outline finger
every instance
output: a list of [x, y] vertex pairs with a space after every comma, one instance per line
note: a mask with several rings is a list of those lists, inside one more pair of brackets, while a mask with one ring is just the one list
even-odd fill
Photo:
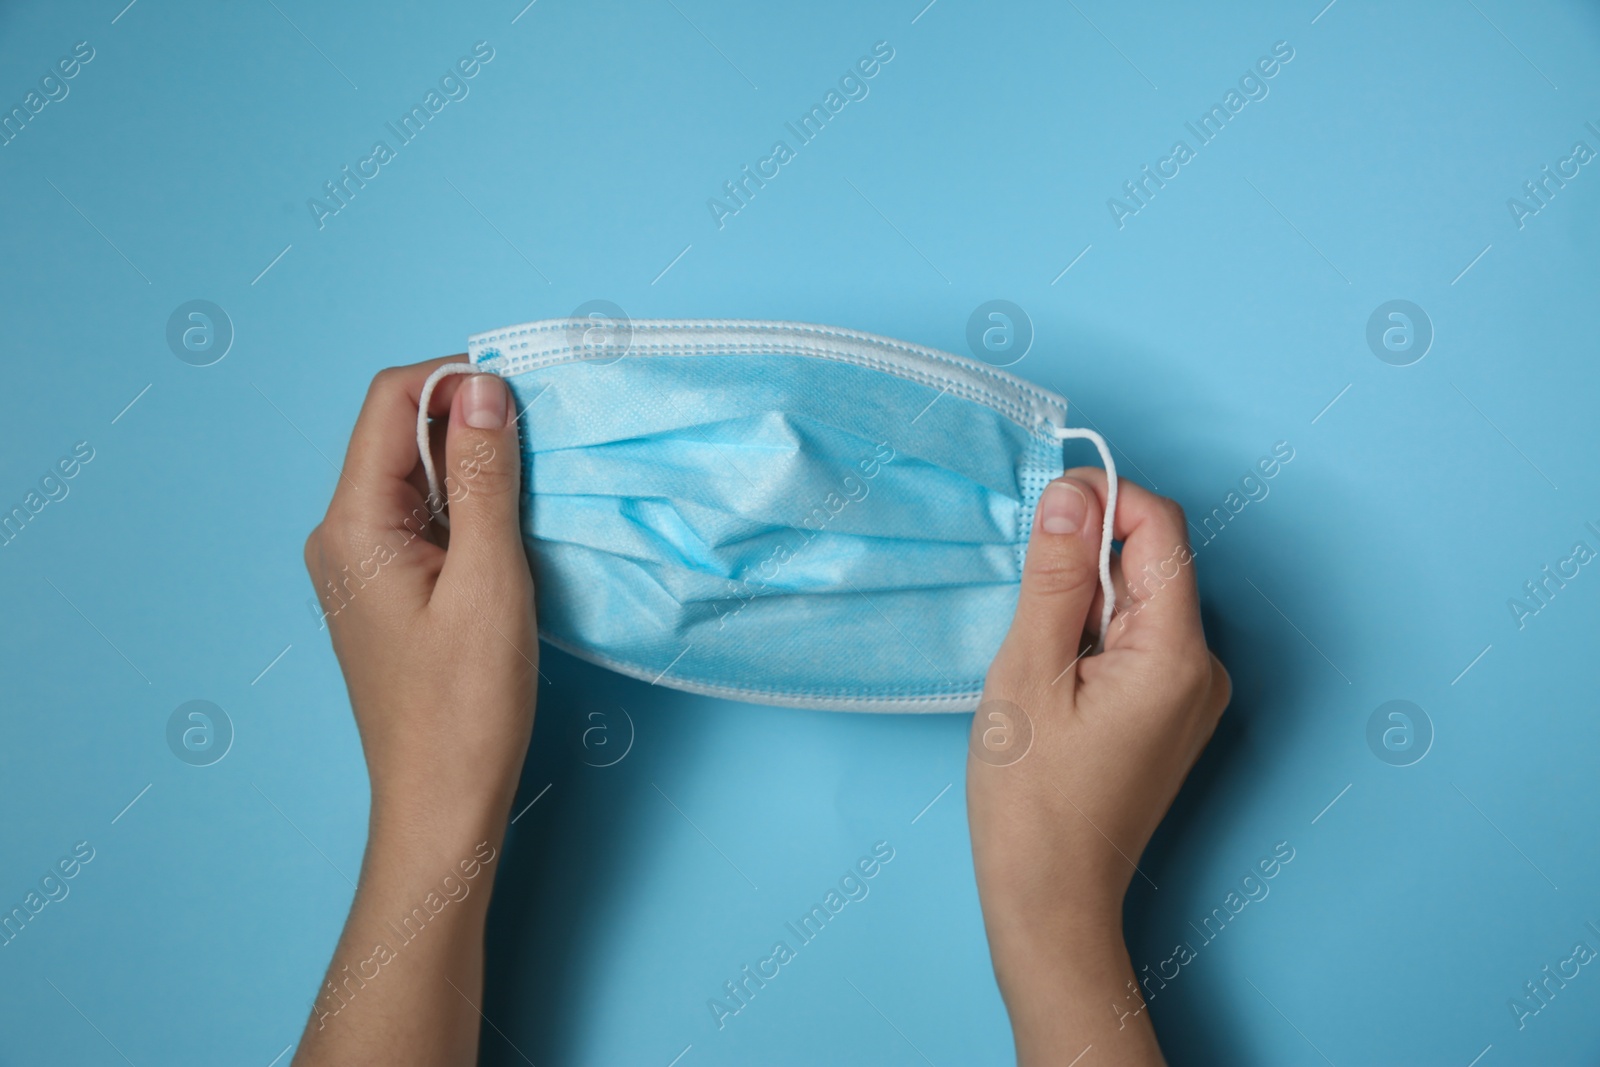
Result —
[[495, 374], [465, 374], [452, 404], [446, 438], [443, 490], [448, 504], [450, 539], [442, 579], [462, 579], [477, 588], [508, 582], [510, 574], [527, 574], [528, 566], [521, 536], [520, 513], [521, 489], [520, 452], [512, 393], [504, 381]]
[[[1199, 597], [1184, 513], [1179, 505], [1127, 480], [1120, 480], [1113, 535], [1123, 542], [1120, 568], [1127, 599], [1119, 592], [1117, 610], [1106, 639], [1107, 647], [1154, 647], [1177, 649], [1204, 642], [1199, 610]], [[1106, 476], [1100, 468], [1087, 467], [1071, 470], [1068, 474], [1091, 487], [1100, 502], [1106, 497]]]
[[1027, 664], [1030, 675], [1042, 672], [1059, 683], [1074, 666], [1082, 648], [1086, 617], [1100, 587], [1098, 567], [1103, 508], [1093, 488], [1074, 477], [1064, 477], [1050, 483], [1040, 497], [1023, 570], [1017, 608], [1001, 654], [1005, 659]]
[[[1103, 585], [1097, 587], [1088, 611], [1085, 624], [1085, 644], [1098, 644], [1102, 641], [1101, 624], [1105, 594]], [[1120, 557], [1119, 553], [1113, 552], [1109, 562], [1111, 585], [1114, 604], [1124, 604], [1128, 601], [1127, 588], [1122, 576]]]
[[[462, 354], [384, 370], [374, 377], [353, 431], [341, 477], [328, 513], [356, 522], [390, 528], [407, 517], [422, 498], [410, 479], [420, 460], [416, 443], [416, 419], [422, 386], [433, 369], [444, 363], [463, 360]], [[441, 415], [448, 410], [454, 389], [438, 388], [430, 404], [430, 414]]]
[[1210, 656], [1211, 672], [1211, 685], [1208, 698], [1207, 709], [1211, 717], [1220, 716], [1231, 700], [1232, 690], [1231, 675], [1213, 652]]
[[[437, 417], [430, 421], [428, 429], [429, 452], [435, 472], [446, 470], [445, 442], [447, 421], [448, 404]], [[420, 461], [412, 470], [406, 481], [416, 490], [419, 499], [427, 501], [431, 492], [425, 467]], [[443, 546], [448, 544], [448, 525], [434, 522], [429, 524], [427, 534], [433, 543]], [[450, 379], [445, 379], [435, 391], [436, 395]], [[437, 399], [430, 402], [430, 409], [437, 408]], [[459, 382], [450, 382], [453, 387], [459, 386]]]

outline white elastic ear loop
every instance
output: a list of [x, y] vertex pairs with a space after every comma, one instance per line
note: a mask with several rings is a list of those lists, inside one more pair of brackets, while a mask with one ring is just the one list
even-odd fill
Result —
[[1097, 432], [1084, 428], [1051, 427], [1052, 432], [1059, 439], [1085, 439], [1091, 441], [1100, 455], [1107, 477], [1107, 501], [1104, 515], [1099, 560], [1099, 571], [1104, 601], [1101, 618], [1100, 635], [1096, 648], [1102, 647], [1108, 633], [1114, 609], [1115, 598], [1110, 569], [1118, 480], [1115, 463], [1104, 438]]
[[429, 490], [427, 502], [431, 513], [440, 524], [448, 528], [448, 521], [443, 511], [446, 499], [444, 491], [440, 484], [431, 453], [428, 412], [432, 395], [436, 386], [443, 377], [456, 374], [486, 373], [474, 363], [457, 361], [443, 364], [436, 368], [425, 381], [419, 399], [417, 427], [417, 443]]

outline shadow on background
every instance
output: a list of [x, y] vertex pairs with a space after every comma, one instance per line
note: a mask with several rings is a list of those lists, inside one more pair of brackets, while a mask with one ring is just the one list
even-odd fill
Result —
[[[1151, 982], [1150, 1008], [1166, 1057], [1175, 1067], [1250, 1062], [1260, 1051], [1239, 1043], [1254, 992], [1236, 990], [1226, 957], [1236, 955], [1234, 923], [1250, 924], [1251, 903], [1217, 933], [1196, 929], [1280, 839], [1297, 843], [1300, 834], [1267, 830], [1255, 850], [1219, 857], [1200, 852], [1198, 842], [1216, 841], [1229, 827], [1272, 823], [1271, 798], [1282, 795], [1281, 771], [1262, 752], [1301, 746], [1327, 691], [1326, 664], [1256, 590], [1287, 589], [1303, 562], [1293, 551], [1236, 553], [1230, 558], [1200, 554], [1203, 619], [1209, 644], [1230, 672], [1234, 693], [1216, 731], [1144, 854], [1141, 865], [1161, 887], [1158, 892], [1136, 876], [1125, 908], [1125, 932], [1136, 973], [1142, 982], [1184, 942], [1197, 953], [1170, 983]], [[1282, 525], [1282, 516], [1262, 508], [1250, 540], [1295, 545], [1302, 539]], [[1285, 882], [1267, 881], [1269, 899]]]
[[[683, 706], [681, 695], [605, 670], [541, 643], [541, 682], [534, 735], [497, 874], [486, 936], [486, 970], [480, 1062], [489, 1066], [578, 1062], [583, 1021], [591, 1016], [594, 967], [604, 966], [611, 919], [634, 883], [628, 872], [649, 866], [662, 841], [648, 834], [649, 765], [686, 763], [708, 718]], [[647, 761], [637, 749], [648, 738]], [[631, 754], [619, 747], [632, 740]]]
[[[1229, 828], [1254, 825], [1278, 786], [1272, 766], [1262, 766], [1258, 749], [1264, 735], [1275, 748], [1295, 748], [1326, 688], [1321, 661], [1250, 583], [1280, 599], [1306, 564], [1302, 547], [1309, 540], [1285, 525], [1303, 512], [1273, 503], [1272, 494], [1308, 476], [1288, 464], [1267, 484], [1270, 492], [1219, 527], [1201, 528], [1254, 460], [1280, 438], [1301, 436], [1277, 417], [1265, 424], [1235, 396], [1215, 394], [1214, 387], [1184, 361], [1129, 345], [1127, 338], [1096, 335], [1068, 322], [1051, 323], [1082, 366], [1048, 375], [1043, 383], [1073, 400], [1069, 421], [1099, 429], [1111, 442], [1121, 477], [1179, 501], [1187, 513], [1208, 644], [1231, 673], [1232, 702], [1138, 864], [1160, 889], [1135, 874], [1125, 903], [1124, 932], [1137, 978], [1148, 978], [1181, 940], [1195, 946], [1197, 956], [1163, 987], [1152, 980], [1149, 1007], [1168, 1061], [1176, 1067], [1249, 1062], [1256, 1051], [1242, 1042], [1242, 1015], [1256, 995], [1218, 980], [1236, 933], [1225, 927], [1208, 945], [1194, 930], [1273, 842], [1264, 839], [1259, 850], [1220, 857], [1202, 852], [1199, 843], [1229, 840]], [[1160, 368], [1163, 403], [1210, 405], [1218, 428], [1207, 437], [1173, 436], [1184, 423], [1148, 406], [1149, 392], [1126, 387], [1128, 375]], [[1067, 465], [1099, 465], [1088, 450], [1069, 444]], [[1248, 923], [1249, 906], [1238, 918]]]

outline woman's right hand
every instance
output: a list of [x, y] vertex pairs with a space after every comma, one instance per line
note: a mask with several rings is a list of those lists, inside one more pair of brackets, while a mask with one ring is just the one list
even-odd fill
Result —
[[1231, 692], [1228, 673], [1206, 646], [1184, 516], [1178, 504], [1121, 481], [1113, 534], [1125, 545], [1113, 569], [1119, 607], [1099, 654], [1080, 655], [1097, 635], [1085, 631], [1103, 601], [1097, 571], [1107, 479], [1098, 468], [1078, 468], [1048, 485], [1037, 508], [1014, 622], [990, 669], [968, 751], [968, 808], [977, 878], [996, 976], [1011, 1015], [1020, 1064], [1068, 1063], [1093, 1044], [1096, 1065], [1163, 1062], [1122, 939], [1122, 903], [1138, 860], [1220, 718]]

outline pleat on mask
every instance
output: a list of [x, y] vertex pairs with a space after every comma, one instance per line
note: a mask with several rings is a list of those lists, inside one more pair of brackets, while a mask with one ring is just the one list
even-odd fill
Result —
[[469, 362], [442, 365], [427, 382], [419, 412], [418, 441], [435, 503], [443, 500], [427, 445], [427, 401], [437, 380], [450, 373], [498, 373], [509, 383], [518, 409], [523, 466], [522, 527], [534, 573], [541, 638], [570, 653], [654, 684], [758, 703], [838, 710], [957, 711], [975, 708], [988, 667], [1011, 621], [1035, 505], [1047, 482], [1062, 474], [1062, 438], [1086, 437], [1099, 448], [1112, 489], [1100, 551], [1105, 633], [1113, 603], [1109, 572], [1116, 471], [1103, 441], [1091, 431], [1066, 428], [1066, 399], [983, 364], [891, 339], [827, 327], [775, 322], [658, 320], [633, 322], [625, 355], [609, 343], [590, 343], [582, 322], [547, 320], [477, 335], [469, 340]]

